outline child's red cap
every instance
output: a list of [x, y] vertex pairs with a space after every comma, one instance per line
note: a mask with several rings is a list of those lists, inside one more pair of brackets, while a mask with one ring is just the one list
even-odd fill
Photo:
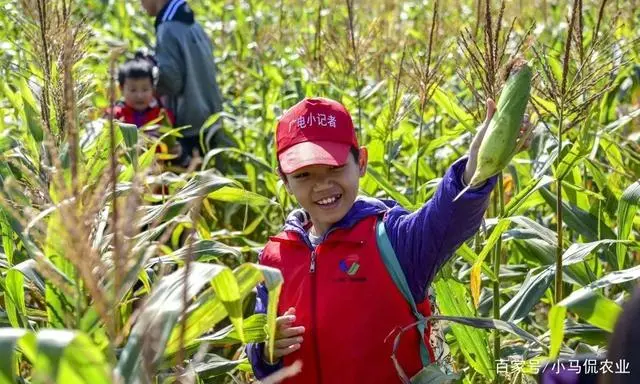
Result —
[[333, 100], [322, 98], [305, 98], [287, 111], [281, 118], [277, 126], [276, 136], [277, 154], [282, 171], [287, 174], [309, 165], [321, 165], [340, 166], [345, 164], [352, 147], [358, 148], [358, 143], [351, 116], [343, 105]]

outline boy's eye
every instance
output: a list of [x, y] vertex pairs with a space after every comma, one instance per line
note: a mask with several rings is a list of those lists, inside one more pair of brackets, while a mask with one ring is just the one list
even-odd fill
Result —
[[297, 179], [301, 179], [306, 177], [310, 174], [307, 172], [303, 172], [299, 173], [295, 175], [293, 175], [293, 178]]

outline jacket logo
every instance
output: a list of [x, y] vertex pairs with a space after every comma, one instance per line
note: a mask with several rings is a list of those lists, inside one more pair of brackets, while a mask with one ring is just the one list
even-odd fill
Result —
[[360, 266], [359, 259], [358, 255], [350, 255], [343, 259], [339, 261], [339, 266], [340, 270], [350, 276], [354, 276], [358, 271]]

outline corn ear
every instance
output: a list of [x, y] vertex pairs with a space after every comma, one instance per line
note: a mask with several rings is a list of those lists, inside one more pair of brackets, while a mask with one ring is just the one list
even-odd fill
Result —
[[[516, 59], [499, 99], [497, 106], [478, 151], [477, 167], [469, 185], [476, 185], [499, 173], [506, 167], [517, 152], [518, 143], [517, 141], [530, 95], [532, 72], [526, 61], [520, 59]], [[470, 187], [466, 187], [453, 201], [457, 200]], [[521, 139], [520, 144], [525, 142]]]

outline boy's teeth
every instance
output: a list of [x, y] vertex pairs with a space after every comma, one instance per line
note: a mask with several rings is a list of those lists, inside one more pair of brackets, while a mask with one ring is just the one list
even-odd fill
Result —
[[321, 205], [325, 205], [330, 204], [336, 201], [338, 197], [339, 196], [335, 196], [327, 198], [326, 198], [319, 201], [317, 203]]

